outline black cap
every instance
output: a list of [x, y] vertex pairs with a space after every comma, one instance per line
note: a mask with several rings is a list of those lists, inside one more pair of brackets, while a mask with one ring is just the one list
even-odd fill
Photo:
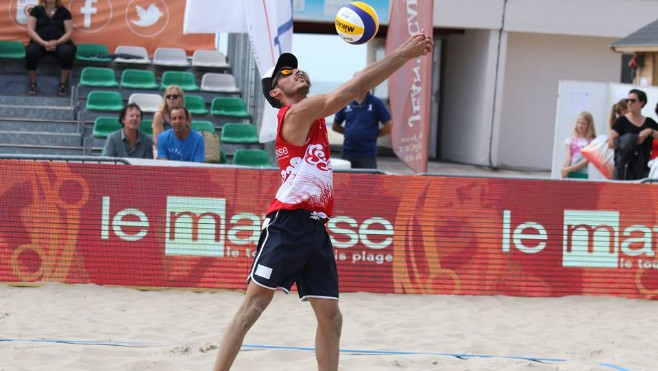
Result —
[[268, 94], [272, 89], [272, 81], [273, 77], [277, 76], [278, 72], [285, 67], [289, 67], [295, 69], [298, 67], [298, 60], [293, 54], [289, 53], [282, 53], [279, 57], [275, 66], [267, 71], [262, 77], [262, 90], [266, 100], [275, 108], [280, 108], [281, 104], [275, 99]]

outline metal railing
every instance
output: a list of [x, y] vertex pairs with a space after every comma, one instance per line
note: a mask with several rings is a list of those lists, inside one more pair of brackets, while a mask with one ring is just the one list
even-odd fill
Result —
[[64, 155], [40, 155], [18, 154], [0, 154], [0, 160], [12, 160], [35, 161], [62, 162], [96, 163], [112, 163], [117, 164], [130, 165], [130, 162], [123, 158], [119, 158], [98, 156], [86, 156]]

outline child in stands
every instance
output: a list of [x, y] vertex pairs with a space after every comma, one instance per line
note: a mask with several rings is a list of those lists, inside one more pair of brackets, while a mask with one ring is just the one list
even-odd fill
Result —
[[582, 155], [581, 150], [589, 144], [596, 136], [592, 114], [588, 112], [581, 112], [578, 116], [571, 136], [565, 141], [566, 149], [566, 158], [561, 173], [562, 178], [574, 178], [589, 179], [587, 167], [590, 162]]
[[610, 129], [612, 126], [615, 120], [621, 116], [623, 116], [628, 112], [628, 108], [625, 97], [616, 103], [613, 104], [611, 110], [609, 120]]

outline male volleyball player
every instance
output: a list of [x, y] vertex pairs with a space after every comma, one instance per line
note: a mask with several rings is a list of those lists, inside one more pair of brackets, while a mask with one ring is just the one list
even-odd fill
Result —
[[310, 302], [317, 321], [315, 345], [318, 370], [337, 370], [342, 319], [338, 304], [338, 278], [333, 249], [324, 224], [331, 215], [333, 204], [333, 184], [326, 125], [324, 117], [332, 115], [356, 98], [373, 89], [410, 60], [431, 53], [433, 46], [432, 37], [421, 33], [410, 37], [392, 53], [368, 66], [356, 76], [331, 93], [308, 97], [309, 85], [308, 77], [299, 69], [296, 57], [289, 53], [281, 54], [274, 68], [262, 77], [264, 96], [272, 106], [279, 109], [275, 148], [283, 182], [268, 210], [259, 241], [257, 254], [248, 278], [248, 285], [244, 301], [224, 334], [214, 368], [215, 371], [229, 369], [241, 347], [246, 334], [270, 303], [277, 287], [288, 293], [295, 282], [301, 300]]

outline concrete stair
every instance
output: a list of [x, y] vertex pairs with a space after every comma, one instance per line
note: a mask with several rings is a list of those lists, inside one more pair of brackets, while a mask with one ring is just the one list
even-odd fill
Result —
[[61, 156], [81, 156], [85, 155], [85, 151], [83, 147], [80, 146], [76, 147], [60, 147], [49, 145], [39, 146], [31, 145], [9, 144], [0, 143], [0, 154], [13, 155], [17, 154], [22, 155], [38, 155]]
[[70, 97], [44, 97], [40, 96], [32, 97], [24, 95], [0, 95], [0, 154], [61, 155], [85, 155], [84, 136], [84, 128], [80, 127], [76, 119], [76, 113]]
[[79, 134], [79, 126], [76, 121], [68, 120], [48, 120], [50, 121], [38, 120], [2, 118], [0, 120], [0, 133], [5, 132], [37, 132], [58, 133]]
[[48, 120], [54, 120], [58, 121], [63, 120], [75, 120], [75, 113], [71, 107], [43, 106], [22, 106], [0, 105], [0, 118], [4, 119], [9, 118], [37, 119]]

